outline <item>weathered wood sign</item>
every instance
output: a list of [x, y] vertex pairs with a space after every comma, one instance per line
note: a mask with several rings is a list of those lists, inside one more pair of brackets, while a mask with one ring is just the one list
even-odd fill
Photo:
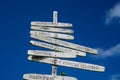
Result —
[[40, 27], [35, 26], [31, 26], [31, 29], [36, 30], [44, 31], [53, 32], [65, 33], [72, 34], [74, 31], [70, 29], [58, 28], [48, 27], [38, 26]]
[[100, 72], [104, 72], [105, 70], [106, 69], [102, 66], [92, 64], [79, 62], [71, 61], [66, 60], [56, 59], [56, 61], [54, 61], [54, 58], [44, 58], [32, 56], [29, 56], [28, 59], [34, 61], [46, 63], [51, 64], [55, 64], [56, 65], [69, 67], [74, 68], [87, 70]]
[[50, 75], [36, 74], [24, 74], [23, 78], [27, 80], [77, 80], [77, 79], [73, 77], [63, 76], [56, 76]]
[[70, 39], [71, 40], [72, 39], [73, 41], [74, 37], [74, 36], [66, 34], [54, 33], [48, 32], [36, 31], [30, 31], [30, 34], [36, 35], [40, 35], [48, 37], [58, 38], [63, 39]]
[[43, 22], [37, 21], [33, 21], [32, 20], [31, 25], [37, 26], [39, 26], [37, 27], [42, 26], [55, 27], [72, 27], [72, 24], [68, 23], [58, 23], [56, 24], [52, 22]]
[[48, 51], [34, 50], [28, 50], [28, 55], [35, 56], [43, 57], [47, 57], [60, 58], [76, 58], [76, 55], [72, 53], [68, 53], [58, 52], [52, 51]]

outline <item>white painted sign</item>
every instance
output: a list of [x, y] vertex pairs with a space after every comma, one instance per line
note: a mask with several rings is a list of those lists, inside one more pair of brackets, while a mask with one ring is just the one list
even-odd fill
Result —
[[48, 32], [36, 31], [30, 31], [30, 34], [36, 35], [40, 35], [48, 37], [58, 38], [63, 39], [69, 39], [73, 40], [74, 38], [74, 36], [65, 34], [55, 33]]
[[58, 46], [51, 44], [40, 42], [31, 40], [30, 43], [33, 45], [46, 48], [51, 49], [57, 51], [61, 51], [67, 53], [72, 53], [79, 56], [86, 56], [86, 53], [84, 52], [79, 51], [67, 48]]
[[46, 26], [51, 27], [72, 27], [72, 24], [68, 23], [58, 23], [56, 24], [52, 22], [41, 22], [37, 21], [33, 21], [32, 20], [31, 25], [38, 26], [44, 26], [48, 27]]
[[71, 33], [69, 34], [73, 33], [73, 30], [69, 29], [59, 28], [48, 27], [38, 26], [40, 27], [35, 26], [31, 26], [31, 29], [36, 30], [47, 31], [51, 32], [55, 32], [66, 33]]
[[45, 41], [50, 43], [55, 44], [66, 47], [78, 50], [85, 52], [93, 53], [94, 54], [98, 54], [98, 51], [95, 49], [94, 49], [87, 47], [76, 44], [68, 42], [61, 40], [50, 38], [42, 36], [36, 35], [31, 35], [30, 37], [40, 40]]
[[31, 56], [29, 56], [28, 59], [29, 60], [40, 62], [46, 63], [49, 64], [53, 64], [63, 66], [74, 68], [82, 69], [87, 70], [100, 72], [104, 72], [105, 71], [105, 67], [97, 65], [87, 63], [77, 62], [65, 60], [58, 59], [50, 58], [43, 58]]
[[70, 53], [58, 52], [52, 51], [48, 51], [34, 50], [28, 50], [28, 55], [36, 56], [47, 57], [61, 58], [75, 58], [77, 56], [74, 54]]
[[41, 74], [24, 74], [23, 77], [23, 79], [32, 80], [78, 80], [76, 78], [67, 76], [59, 76], [47, 75], [43, 74], [45, 75]]

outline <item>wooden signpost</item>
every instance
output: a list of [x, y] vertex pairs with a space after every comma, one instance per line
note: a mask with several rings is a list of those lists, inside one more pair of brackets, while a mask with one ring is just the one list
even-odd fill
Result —
[[[60, 59], [57, 58], [77, 58], [77, 56], [80, 56], [85, 57], [86, 55], [86, 53], [97, 54], [98, 54], [98, 51], [95, 49], [80, 45], [72, 43], [65, 41], [64, 40], [72, 40], [74, 39], [74, 36], [71, 35], [74, 31], [70, 29], [66, 29], [72, 27], [72, 24], [70, 23], [64, 23], [58, 22], [57, 13], [57, 11], [54, 11], [53, 14], [53, 22], [48, 22], [32, 21], [31, 23], [31, 27], [30, 36], [31, 38], [39, 40], [40, 41], [31, 40], [30, 43], [35, 46], [46, 48], [54, 51], [35, 50], [28, 50], [28, 60], [32, 61], [45, 63], [47, 64], [51, 64], [52, 66], [52, 75], [40, 74], [24, 74], [23, 77], [24, 80], [77, 80], [77, 79], [73, 77], [63, 76], [57, 76], [57, 66], [64, 66], [68, 67], [73, 68], [84, 70], [95, 71], [99, 72], [103, 72], [105, 71], [105, 67], [98, 65], [86, 63], [80, 62], [66, 60]], [[60, 39], [65, 39], [63, 40], [62, 40]]]

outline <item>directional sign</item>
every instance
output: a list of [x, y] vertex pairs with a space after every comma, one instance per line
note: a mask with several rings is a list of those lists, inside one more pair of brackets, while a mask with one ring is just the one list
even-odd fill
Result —
[[75, 58], [77, 56], [75, 54], [69, 53], [58, 52], [52, 51], [47, 51], [33, 50], [28, 50], [28, 55], [36, 56], [47, 57], [61, 58]]
[[[35, 41], [31, 40], [30, 43], [33, 45], [46, 48], [51, 49], [57, 51], [61, 51], [66, 53], [72, 53], [79, 56], [86, 56], [86, 53], [84, 52], [79, 51], [71, 49], [58, 46], [46, 43]], [[68, 54], [68, 55], [69, 55], [70, 54]]]
[[68, 42], [61, 40], [50, 38], [42, 36], [36, 35], [31, 35], [30, 37], [40, 40], [45, 41], [50, 43], [55, 44], [66, 47], [71, 48], [85, 52], [94, 53], [92, 54], [97, 54], [99, 52], [97, 50], [83, 46], [76, 44]]
[[63, 76], [56, 76], [50, 75], [36, 74], [24, 74], [23, 77], [23, 79], [30, 80], [77, 80], [77, 79], [73, 77]]
[[56, 24], [52, 22], [44, 22], [34, 21], [30, 23], [32, 24], [30, 25], [39, 26], [44, 26], [48, 27], [46, 26], [50, 27], [48, 26], [53, 27], [72, 27], [72, 24], [68, 23], [58, 23]]
[[67, 39], [72, 39], [73, 41], [74, 37], [75, 36], [65, 34], [55, 33], [48, 32], [36, 31], [30, 31], [30, 34], [36, 35], [40, 35], [43, 36], [56, 38]]
[[53, 58], [42, 58], [33, 56], [29, 56], [28, 59], [29, 60], [40, 62], [46, 63], [49, 64], [53, 64], [63, 66], [75, 68], [87, 70], [100, 72], [104, 72], [105, 71], [105, 67], [97, 65], [85, 63], [79, 62], [70, 61], [66, 60], [56, 59], [56, 60]]
[[31, 26], [31, 29], [36, 30], [47, 31], [51, 32], [55, 32], [66, 33], [71, 33], [69, 34], [73, 33], [73, 30], [69, 29], [59, 28], [48, 27], [38, 26], [40, 27], [35, 26]]

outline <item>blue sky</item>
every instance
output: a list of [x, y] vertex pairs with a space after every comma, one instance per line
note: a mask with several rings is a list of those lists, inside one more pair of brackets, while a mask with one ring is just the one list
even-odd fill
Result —
[[72, 30], [73, 29], [74, 30], [74, 34], [73, 34], [75, 38], [72, 42], [78, 44], [98, 49], [99, 50], [99, 54], [98, 55], [94, 55], [87, 53], [87, 57], [77, 57], [77, 59], [73, 59], [73, 60], [81, 62], [91, 63], [105, 66], [107, 70], [103, 73], [94, 72], [63, 67], [58, 66], [58, 75], [62, 72], [66, 72], [68, 76], [72, 76], [78, 78], [78, 80], [120, 80], [120, 62], [119, 64], [120, 58], [120, 8], [120, 4], [119, 0], [50, 0], [16, 0], [1, 0], [0, 3], [0, 38], [0, 55], [1, 53], [0, 60], [0, 76], [1, 80], [22, 80], [22, 78], [23, 74], [28, 73], [50, 74], [51, 74], [51, 65], [41, 63], [37, 63], [33, 62], [27, 60], [28, 55], [27, 54], [27, 50], [32, 49], [44, 49], [42, 48], [34, 47], [29, 44], [30, 39], [30, 22], [33, 21], [52, 21], [52, 14], [54, 10], [58, 11], [58, 21], [61, 22], [68, 22], [73, 24]]

